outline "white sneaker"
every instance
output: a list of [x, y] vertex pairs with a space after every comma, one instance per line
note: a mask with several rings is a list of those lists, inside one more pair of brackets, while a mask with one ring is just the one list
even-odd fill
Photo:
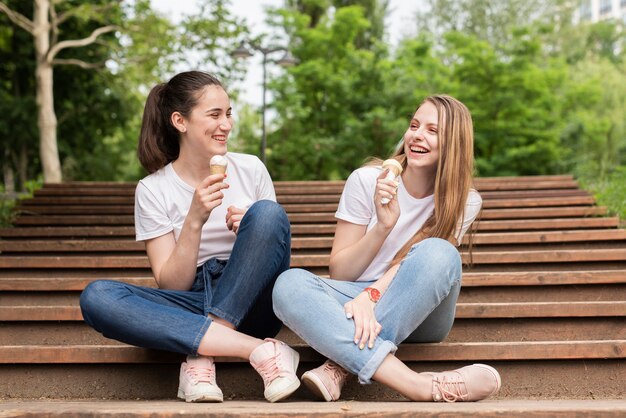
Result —
[[263, 379], [265, 387], [264, 396], [270, 402], [276, 402], [285, 398], [291, 394], [300, 386], [300, 382], [296, 376], [296, 372], [299, 360], [299, 354], [283, 342], [273, 339], [267, 338], [264, 343], [255, 349], [250, 356], [250, 363], [261, 376]]
[[197, 356], [188, 356], [186, 361], [181, 364], [179, 379], [178, 398], [190, 402], [223, 402], [223, 393], [216, 383], [216, 379], [215, 366], [213, 357]]

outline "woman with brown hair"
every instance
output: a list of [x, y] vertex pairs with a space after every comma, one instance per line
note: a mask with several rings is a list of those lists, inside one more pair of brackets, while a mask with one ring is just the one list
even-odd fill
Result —
[[450, 96], [439, 95], [426, 98], [416, 111], [393, 157], [403, 169], [401, 176], [389, 180], [388, 169], [381, 170], [379, 161], [356, 170], [347, 180], [336, 214], [338, 221], [330, 258], [330, 279], [321, 278], [301, 269], [288, 270], [280, 276], [274, 288], [274, 311], [280, 319], [311, 346], [330, 360], [303, 375], [302, 381], [319, 397], [329, 401], [338, 399], [343, 385], [349, 373], [357, 375], [360, 383], [367, 384], [373, 379], [394, 389], [409, 399], [417, 401], [473, 401], [483, 399], [497, 392], [500, 386], [500, 375], [488, 365], [476, 364], [452, 371], [416, 373], [393, 355], [401, 342], [438, 342], [443, 340], [451, 329], [461, 282], [461, 257], [456, 247], [480, 211], [482, 201], [477, 191], [473, 189], [473, 130], [471, 116], [465, 105]]
[[[215, 76], [199, 71], [190, 71], [176, 75], [168, 82], [157, 85], [150, 92], [145, 106], [138, 149], [139, 160], [150, 174], [138, 183], [135, 195], [135, 217], [136, 239], [143, 242], [158, 289], [105, 280], [95, 281], [85, 288], [80, 299], [81, 309], [86, 322], [105, 336], [138, 346], [181, 353], [188, 356], [180, 367], [178, 397], [188, 402], [221, 402], [224, 396], [216, 383], [214, 356], [239, 357], [249, 361], [264, 380], [266, 399], [272, 402], [285, 398], [298, 388], [300, 383], [295, 374], [299, 354], [283, 343], [273, 339], [282, 325], [272, 311], [272, 287], [278, 275], [290, 266], [290, 226], [284, 210], [277, 203], [270, 175], [256, 156], [227, 152], [228, 139], [233, 123], [229, 96]], [[212, 161], [219, 163], [221, 170], [212, 170]]]

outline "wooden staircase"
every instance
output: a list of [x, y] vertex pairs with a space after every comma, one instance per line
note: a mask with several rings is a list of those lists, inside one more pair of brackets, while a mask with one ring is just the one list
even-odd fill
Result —
[[[596, 206], [592, 197], [569, 176], [536, 176], [524, 177], [479, 178], [475, 183], [485, 202], [474, 240], [473, 267], [465, 269], [455, 324], [447, 340], [439, 344], [403, 344], [396, 355], [416, 370], [440, 370], [478, 361], [494, 365], [502, 373], [503, 387], [498, 399], [624, 399], [626, 383], [626, 230], [620, 229], [618, 218], [608, 216], [605, 208]], [[0, 229], [0, 399], [56, 398], [61, 399], [170, 399], [175, 397], [180, 355], [132, 347], [103, 337], [83, 323], [77, 300], [81, 290], [91, 281], [106, 278], [147, 286], [155, 286], [143, 245], [134, 241], [133, 219], [134, 184], [80, 182], [45, 186], [22, 204], [14, 228]], [[292, 225], [292, 265], [326, 276], [337, 205], [344, 182], [276, 182], [278, 201], [286, 208]], [[218, 367], [218, 381], [227, 398], [262, 399], [262, 383], [247, 363], [224, 357]], [[344, 391], [344, 399], [373, 400], [394, 400], [400, 397], [376, 384], [361, 388], [354, 380]], [[279, 336], [301, 352], [301, 371], [320, 363], [324, 359], [285, 328]], [[299, 389], [293, 399], [310, 399], [306, 391]], [[465, 262], [469, 260], [466, 248], [461, 249]]]

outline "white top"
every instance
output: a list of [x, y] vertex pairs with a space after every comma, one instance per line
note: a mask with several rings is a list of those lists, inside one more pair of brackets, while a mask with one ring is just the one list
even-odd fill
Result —
[[[231, 186], [223, 190], [224, 196], [222, 204], [214, 209], [202, 229], [198, 260], [198, 267], [210, 258], [228, 259], [235, 241], [236, 235], [226, 227], [227, 208], [232, 205], [242, 209], [247, 209], [256, 201], [263, 199], [277, 201], [270, 176], [265, 166], [256, 156], [228, 152], [226, 156], [228, 163], [226, 182]], [[176, 241], [179, 238], [183, 224], [189, 210], [195, 189], [180, 178], [170, 163], [158, 171], [147, 176], [138, 183], [135, 195], [135, 224], [137, 241], [143, 241], [161, 236], [173, 231]]]
[[[401, 177], [397, 178], [399, 184], [397, 197], [401, 211], [398, 221], [383, 243], [381, 248], [370, 264], [356, 281], [371, 281], [378, 280], [387, 270], [395, 255], [400, 249], [422, 226], [434, 211], [434, 194], [421, 199], [413, 198], [404, 187]], [[367, 225], [367, 232], [377, 223], [377, 219], [374, 198], [376, 184], [380, 171], [380, 167], [363, 167], [356, 170], [351, 174], [346, 182], [335, 217], [354, 224]], [[480, 211], [482, 200], [478, 192], [472, 189], [468, 195], [464, 218], [457, 227], [458, 242], [460, 243], [463, 236]]]

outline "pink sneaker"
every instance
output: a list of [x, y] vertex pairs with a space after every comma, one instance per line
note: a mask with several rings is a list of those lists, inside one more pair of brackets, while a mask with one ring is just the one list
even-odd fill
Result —
[[213, 357], [197, 356], [188, 356], [186, 361], [181, 364], [179, 379], [178, 398], [190, 402], [223, 402], [223, 393], [216, 383], [216, 377], [214, 361]]
[[482, 364], [474, 364], [451, 371], [437, 372], [439, 373], [431, 372], [424, 373], [432, 376], [432, 390], [433, 400], [437, 402], [478, 401], [486, 398], [497, 393], [501, 385], [501, 379], [499, 374], [493, 367]]
[[264, 343], [255, 349], [250, 356], [250, 363], [263, 379], [265, 388], [264, 395], [269, 402], [276, 402], [285, 398], [291, 394], [301, 385], [296, 375], [296, 371], [299, 360], [299, 354], [294, 350], [284, 343], [275, 339], [267, 338]]
[[303, 374], [302, 380], [310, 391], [314, 393], [319, 398], [323, 399], [328, 402], [338, 400], [341, 394], [341, 390], [349, 375], [347, 371], [332, 361], [327, 360], [324, 364]]

